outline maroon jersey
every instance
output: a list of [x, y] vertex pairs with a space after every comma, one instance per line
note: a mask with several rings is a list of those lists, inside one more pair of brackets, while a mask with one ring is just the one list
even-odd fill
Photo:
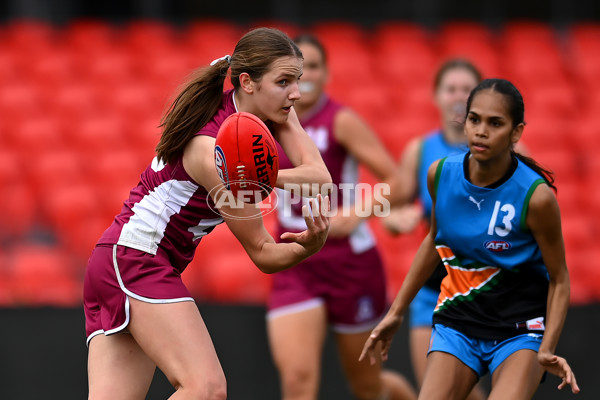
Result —
[[[202, 237], [224, 220], [217, 211], [208, 193], [209, 188], [202, 187], [189, 176], [183, 167], [182, 155], [173, 162], [167, 165], [155, 158], [142, 174], [138, 185], [131, 190], [129, 197], [124, 203], [122, 210], [115, 218], [114, 222], [104, 233], [97, 244], [117, 244], [155, 255], [159, 247], [169, 254], [172, 263], [181, 273], [192, 259], [196, 248]], [[197, 134], [216, 137], [219, 127], [227, 117], [236, 111], [233, 96], [233, 90], [224, 92], [222, 103], [216, 114]]]

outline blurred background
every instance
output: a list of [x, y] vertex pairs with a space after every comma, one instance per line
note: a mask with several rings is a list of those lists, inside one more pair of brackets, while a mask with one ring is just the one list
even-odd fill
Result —
[[[193, 69], [231, 52], [238, 39], [253, 26], [275, 26], [292, 36], [306, 31], [316, 34], [327, 47], [331, 76], [328, 91], [363, 115], [397, 160], [409, 139], [438, 127], [439, 117], [432, 101], [434, 71], [446, 58], [467, 57], [488, 77], [509, 78], [524, 94], [527, 126], [522, 139], [534, 158], [555, 172], [572, 288], [572, 305], [559, 349], [572, 363], [583, 390], [579, 399], [600, 399], [600, 369], [595, 361], [600, 355], [594, 334], [600, 330], [600, 249], [596, 242], [600, 229], [600, 84], [600, 2], [572, 0], [481, 1], [469, 0], [358, 1], [272, 0], [217, 2], [185, 0], [144, 0], [89, 2], [70, 0], [5, 0], [0, 3], [0, 388], [0, 399], [73, 399], [86, 397], [86, 351], [82, 306], [82, 283], [86, 261], [98, 237], [106, 229], [153, 155], [160, 132], [157, 125], [172, 95]], [[279, 386], [267, 347], [264, 326], [264, 305], [271, 279], [257, 270], [225, 226], [220, 226], [202, 241], [195, 260], [182, 275], [204, 315], [229, 380], [230, 399], [277, 399]], [[391, 299], [399, 288], [425, 230], [393, 239], [376, 220], [371, 221], [386, 263]], [[327, 346], [322, 399], [350, 399], [333, 353]], [[401, 331], [390, 364], [411, 376], [406, 347], [406, 331]], [[555, 391], [558, 381], [550, 377], [537, 393], [536, 399], [570, 398], [569, 393]], [[171, 390], [159, 372], [148, 398], [166, 398]], [[272, 213], [264, 218], [268, 227], [275, 227]]]

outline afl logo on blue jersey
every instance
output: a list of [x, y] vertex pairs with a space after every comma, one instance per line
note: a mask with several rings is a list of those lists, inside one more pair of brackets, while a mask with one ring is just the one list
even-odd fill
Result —
[[505, 250], [507, 250], [511, 248], [511, 244], [508, 242], [500, 240], [491, 240], [484, 243], [484, 247], [488, 250], [494, 252], [501, 252]]
[[219, 176], [221, 180], [228, 190], [230, 190], [229, 178], [226, 161], [224, 153], [220, 146], [216, 145], [215, 148], [215, 165]]

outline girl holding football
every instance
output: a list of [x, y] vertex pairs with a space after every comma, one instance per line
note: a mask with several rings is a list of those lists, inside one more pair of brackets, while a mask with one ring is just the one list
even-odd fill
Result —
[[360, 359], [369, 358], [371, 363], [386, 359], [393, 335], [401, 324], [409, 304], [435, 268], [441, 257], [448, 273], [442, 282], [440, 295], [435, 310], [426, 370], [419, 399], [465, 399], [479, 378], [489, 372], [492, 379], [491, 399], [531, 399], [546, 370], [562, 379], [558, 389], [570, 385], [573, 393], [580, 392], [573, 372], [565, 359], [554, 354], [568, 309], [570, 288], [558, 207], [551, 174], [531, 159], [514, 152], [514, 146], [520, 139], [525, 126], [522, 94], [509, 82], [501, 79], [486, 79], [471, 92], [467, 101], [465, 126], [469, 151], [434, 162], [429, 169], [427, 182], [432, 201], [431, 229], [418, 250], [410, 270], [390, 310], [366, 341]]
[[[141, 176], [140, 182], [133, 188], [120, 213], [99, 240], [89, 260], [84, 285], [84, 305], [88, 346], [89, 399], [144, 399], [157, 366], [162, 370], [176, 390], [171, 399], [226, 399], [225, 378], [207, 329], [190, 294], [183, 284], [180, 275], [190, 262], [201, 239], [224, 220], [258, 268], [269, 274], [291, 267], [318, 251], [324, 245], [330, 222], [318, 209], [328, 210], [328, 200], [318, 195], [304, 211], [305, 231], [283, 234], [288, 243], [276, 243], [266, 230], [260, 218], [244, 218], [257, 213], [252, 203], [242, 207], [222, 206], [221, 213], [212, 211], [215, 205], [208, 192], [223, 187], [214, 163], [215, 138], [222, 122], [230, 115], [238, 111], [250, 112], [266, 122], [292, 162], [291, 168], [279, 171], [276, 187], [288, 184], [314, 184], [318, 190], [331, 179], [318, 150], [302, 128], [292, 106], [299, 97], [298, 81], [302, 71], [302, 53], [284, 33], [274, 29], [258, 28], [244, 35], [237, 44], [232, 55], [216, 60], [185, 85], [163, 118], [161, 139], [156, 148], [157, 155]], [[229, 69], [234, 90], [223, 92], [223, 85]]]

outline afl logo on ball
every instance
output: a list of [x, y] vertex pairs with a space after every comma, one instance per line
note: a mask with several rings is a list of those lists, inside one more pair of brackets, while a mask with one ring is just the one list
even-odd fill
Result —
[[225, 156], [223, 151], [220, 146], [216, 145], [215, 148], [215, 163], [217, 170], [217, 172], [221, 180], [228, 190], [230, 190], [229, 178]]
[[502, 251], [510, 249], [512, 247], [510, 243], [505, 241], [497, 240], [496, 240], [485, 241], [484, 246], [485, 248], [493, 252], [502, 252]]

